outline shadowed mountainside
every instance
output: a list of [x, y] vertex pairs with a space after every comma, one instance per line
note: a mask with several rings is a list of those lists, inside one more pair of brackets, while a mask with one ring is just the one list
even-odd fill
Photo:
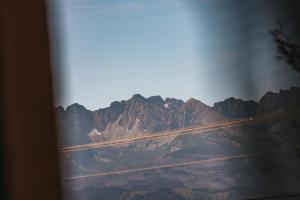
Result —
[[[209, 199], [219, 200], [256, 198], [257, 197], [296, 193], [300, 190], [300, 170], [299, 159], [294, 151], [288, 151], [298, 145], [300, 141], [300, 126], [299, 115], [288, 118], [271, 121], [263, 121], [257, 124], [248, 124], [242, 127], [226, 128], [197, 135], [184, 135], [158, 141], [142, 141], [127, 145], [88, 150], [63, 154], [62, 159], [62, 168], [66, 177], [163, 165], [170, 163], [178, 163], [217, 158], [229, 155], [241, 155], [249, 153], [253, 153], [257, 155], [240, 159], [228, 160], [203, 164], [119, 174], [67, 181], [64, 185], [64, 193], [74, 199], [80, 200], [85, 199], [91, 200], [104, 198], [108, 200], [118, 199], [137, 200], [188, 199], [192, 200]], [[228, 118], [251, 117], [256, 115], [289, 109], [297, 110], [299, 106], [300, 88], [294, 88], [276, 93], [267, 92], [257, 103], [230, 98], [222, 102], [218, 102], [212, 108], [194, 99], [184, 102], [180, 100], [172, 99], [164, 100], [158, 96], [145, 98], [140, 95], [135, 95], [127, 101], [113, 102], [110, 107], [91, 112], [78, 104], [71, 105], [65, 110], [61, 108], [55, 108], [58, 114], [58, 125], [63, 127], [61, 131], [61, 138], [68, 134], [73, 143], [81, 143], [120, 137], [125, 137], [136, 134], [143, 134], [149, 131], [156, 131], [173, 129], [179, 127], [186, 127], [196, 124], [222, 120]], [[115, 130], [118, 134], [114, 135]]]

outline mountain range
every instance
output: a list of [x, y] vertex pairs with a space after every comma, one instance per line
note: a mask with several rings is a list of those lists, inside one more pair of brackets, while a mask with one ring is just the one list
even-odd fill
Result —
[[[131, 144], [66, 153], [61, 154], [61, 161], [62, 171], [65, 177], [80, 176], [132, 169], [144, 168], [169, 164], [211, 159], [234, 155], [255, 154], [241, 159], [223, 160], [216, 162], [141, 171], [86, 178], [64, 182], [64, 194], [71, 199], [86, 200], [96, 200], [100, 199], [111, 200], [199, 200], [205, 199], [212, 200], [247, 199], [278, 195], [299, 193], [300, 189], [300, 161], [297, 152], [291, 150], [300, 145], [300, 119], [298, 115], [287, 118], [281, 118], [270, 121], [262, 121], [258, 123], [250, 123], [240, 127], [229, 127], [194, 135], [190, 134], [155, 140], [135, 142]], [[160, 131], [169, 130], [231, 119], [250, 118], [278, 111], [287, 110], [297, 111], [300, 107], [300, 88], [293, 87], [287, 90], [281, 90], [276, 93], [268, 92], [257, 102], [238, 99], [232, 97], [216, 103], [211, 107], [195, 99], [190, 99], [185, 102], [178, 99], [170, 98], [162, 99], [159, 95], [147, 98], [137, 94], [125, 101], [114, 102], [107, 108], [91, 111], [78, 104], [73, 104], [65, 109], [61, 107], [55, 108], [60, 139], [62, 147], [116, 139], [146, 134], [155, 134]]]
[[61, 133], [60, 141], [63, 146], [67, 146], [108, 140], [140, 135], [181, 128], [229, 119], [251, 117], [256, 115], [275, 111], [281, 109], [289, 109], [299, 105], [300, 88], [293, 87], [288, 90], [281, 90], [277, 93], [268, 92], [257, 102], [251, 100], [246, 101], [232, 97], [220, 102], [215, 103], [212, 108], [198, 100], [192, 98], [185, 102], [179, 99], [171, 98], [162, 99], [160, 96], [153, 96], [146, 98], [138, 94], [133, 95], [128, 101], [113, 101], [109, 107], [94, 111], [90, 111], [80, 104], [72, 104], [65, 109], [62, 107], [55, 108], [58, 128]]

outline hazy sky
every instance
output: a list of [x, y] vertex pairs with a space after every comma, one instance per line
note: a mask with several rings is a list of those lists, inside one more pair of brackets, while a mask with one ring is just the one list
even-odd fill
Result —
[[63, 81], [63, 98], [56, 103], [66, 106], [75, 103], [79, 103], [92, 110], [108, 106], [113, 101], [130, 98], [135, 92], [147, 97], [160, 94], [163, 98], [174, 97], [186, 100], [192, 97], [210, 105], [231, 96], [247, 99], [257, 99], [267, 91], [272, 90], [286, 89], [293, 85], [300, 85], [300, 76], [283, 63], [275, 60], [275, 53], [273, 41], [268, 31], [275, 27], [276, 12], [270, 0], [227, 1], [209, 0], [85, 0], [60, 0], [53, 12], [57, 14], [60, 36], [59, 40], [62, 53], [60, 77]]

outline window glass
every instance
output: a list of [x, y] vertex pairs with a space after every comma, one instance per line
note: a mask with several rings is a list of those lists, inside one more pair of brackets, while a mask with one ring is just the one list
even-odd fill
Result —
[[63, 191], [67, 200], [122, 199], [126, 200], [211, 199], [293, 198], [299, 198], [300, 190], [300, 134], [300, 102], [299, 27], [298, 14], [299, 3], [295, 1], [277, 0], [216, 1], [170, 0], [113, 0], [61, 0], [50, 6], [52, 34], [52, 46], [54, 53], [54, 78], [56, 86], [56, 99], [55, 110], [59, 135]]

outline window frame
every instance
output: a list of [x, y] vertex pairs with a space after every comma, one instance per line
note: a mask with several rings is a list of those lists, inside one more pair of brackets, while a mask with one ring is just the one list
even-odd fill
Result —
[[[53, 97], [51, 77], [50, 52], [47, 16], [46, 7], [46, 0], [29, 0], [25, 1], [13, 0], [0, 0], [0, 42], [1, 50], [0, 54], [1, 68], [1, 89], [2, 96], [1, 100], [2, 116], [5, 118], [1, 121], [4, 126], [1, 147], [3, 150], [2, 160], [4, 164], [2, 172], [5, 176], [1, 180], [5, 185], [6, 194], [6, 199], [17, 200], [57, 200], [61, 199], [61, 190], [59, 166], [59, 157], [53, 109]], [[1, 199], [4, 197], [0, 193]]]

